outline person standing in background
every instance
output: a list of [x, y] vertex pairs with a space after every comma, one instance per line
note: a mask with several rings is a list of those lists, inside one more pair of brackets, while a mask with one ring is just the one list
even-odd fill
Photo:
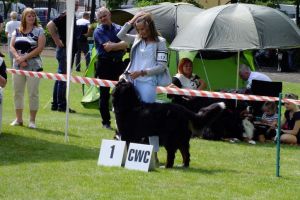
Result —
[[[40, 55], [45, 46], [46, 40], [43, 28], [38, 24], [37, 20], [37, 16], [35, 12], [32, 8], [26, 8], [22, 14], [22, 18], [20, 27], [13, 32], [11, 41], [10, 50], [14, 58], [13, 61], [13, 66], [15, 69], [29, 71], [42, 71], [42, 61]], [[39, 106], [39, 85], [40, 79], [36, 77], [29, 77], [21, 75], [15, 74], [13, 76], [14, 97], [16, 118], [10, 125], [13, 126], [23, 126], [23, 117], [22, 117], [24, 106], [24, 97], [25, 85], [27, 84], [29, 100], [30, 113], [29, 128], [36, 128], [36, 116]]]
[[87, 35], [90, 23], [89, 19], [90, 17], [89, 13], [88, 12], [84, 12], [82, 18], [76, 21], [78, 33], [77, 34], [77, 47], [76, 60], [75, 65], [76, 63], [76, 71], [80, 72], [81, 68], [80, 59], [81, 61], [81, 52], [83, 52], [85, 57], [86, 63], [86, 68], [87, 68], [90, 62], [89, 46], [88, 45]]
[[[4, 23], [2, 15], [0, 15], [0, 33], [2, 32], [3, 28], [3, 21]], [[0, 50], [0, 57], [5, 57], [5, 56]], [[1, 40], [1, 34], [0, 35], [0, 42]]]
[[[96, 77], [102, 79], [113, 80], [117, 81], [119, 77], [123, 72], [125, 68], [124, 64], [122, 60], [125, 51], [127, 47], [127, 43], [121, 40], [117, 37], [117, 33], [121, 30], [121, 26], [111, 22], [111, 14], [109, 10], [104, 7], [100, 7], [97, 14], [100, 24], [94, 32], [94, 39], [98, 57], [97, 65], [96, 70]], [[110, 123], [109, 101], [110, 97], [110, 87], [100, 87], [100, 91], [99, 108], [102, 119], [102, 126], [107, 129], [112, 130]]]
[[[67, 14], [65, 10], [64, 12], [54, 19], [50, 21], [47, 25], [48, 30], [56, 46], [56, 58], [58, 62], [58, 68], [57, 72], [60, 74], [66, 74], [67, 70], [67, 66], [66, 37], [66, 32]], [[53, 99], [51, 109], [53, 111], [65, 112], [67, 104], [66, 97], [66, 82], [62, 81], [55, 81], [53, 92]], [[74, 23], [73, 43], [72, 54], [72, 62], [71, 67], [73, 63], [75, 53], [77, 50], [76, 40], [77, 28], [76, 23]], [[75, 3], [75, 11], [78, 9], [79, 3], [77, 0]], [[69, 107], [69, 113], [75, 113], [77, 112]], [[74, 18], [75, 20], [75, 15]]]
[[8, 39], [8, 51], [10, 56], [11, 64], [12, 66], [13, 62], [13, 56], [11, 52], [10, 51], [10, 43], [13, 31], [14, 31], [18, 28], [20, 27], [21, 22], [19, 21], [17, 21], [17, 12], [13, 11], [10, 14], [10, 16], [11, 20], [6, 24], [5, 28], [5, 32]]

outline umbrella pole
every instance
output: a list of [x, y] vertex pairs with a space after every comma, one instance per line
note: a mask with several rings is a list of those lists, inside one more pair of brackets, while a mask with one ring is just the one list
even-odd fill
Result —
[[[237, 55], [237, 65], [236, 80], [236, 91], [238, 91], [239, 83], [239, 72], [240, 58], [240, 50], [238, 50]], [[237, 104], [238, 100], [236, 98], [236, 105], [235, 105], [237, 108]]]
[[276, 134], [276, 177], [280, 177], [280, 139], [281, 123], [281, 113], [282, 97], [282, 93], [279, 94], [278, 112], [278, 116]]

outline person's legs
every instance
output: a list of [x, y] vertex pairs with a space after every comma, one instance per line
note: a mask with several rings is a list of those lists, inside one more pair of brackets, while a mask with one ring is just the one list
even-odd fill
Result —
[[[149, 82], [144, 82], [135, 80], [134, 83], [134, 85], [140, 96], [142, 101], [144, 102], [151, 103], [155, 102], [156, 98], [156, 87], [151, 81]], [[157, 153], [159, 150], [159, 137], [157, 136], [149, 136], [149, 144], [152, 145], [153, 145], [153, 149], [156, 165], [157, 166], [159, 165], [159, 161]]]
[[35, 78], [29, 77], [27, 79], [27, 87], [29, 99], [30, 115], [30, 123], [33, 123], [35, 127], [35, 122], [36, 116], [39, 106], [39, 82], [40, 82], [39, 78]]
[[109, 108], [110, 88], [108, 87], [100, 87], [100, 91], [99, 108], [102, 119], [102, 125], [105, 126], [110, 127], [110, 115]]
[[[66, 108], [66, 83], [63, 81], [57, 81], [57, 107], [59, 111], [64, 111]], [[61, 74], [66, 74], [66, 49], [64, 48], [58, 48], [57, 51], [56, 57], [58, 61], [59, 66], [58, 67], [58, 73]]]
[[79, 72], [81, 68], [81, 62], [80, 64], [81, 58], [81, 53], [82, 49], [81, 42], [77, 40], [77, 50], [75, 63], [76, 65], [76, 71], [77, 71]]
[[297, 137], [295, 135], [289, 134], [283, 134], [282, 136], [281, 134], [280, 140], [282, 143], [289, 144], [297, 144]]
[[58, 101], [57, 103], [58, 99], [58, 91], [57, 93], [58, 87], [58, 81], [55, 81], [53, 91], [53, 99], [51, 109], [52, 111], [56, 111], [58, 108]]
[[90, 61], [90, 56], [88, 42], [82, 42], [81, 49], [82, 47], [82, 50], [84, 53], [85, 58], [86, 62], [86, 68], [88, 68]]
[[12, 75], [13, 80], [14, 94], [15, 111], [16, 115], [16, 122], [21, 123], [23, 123], [22, 112], [23, 114], [24, 104], [24, 94], [26, 81], [26, 77], [21, 75], [14, 75], [16, 74]]

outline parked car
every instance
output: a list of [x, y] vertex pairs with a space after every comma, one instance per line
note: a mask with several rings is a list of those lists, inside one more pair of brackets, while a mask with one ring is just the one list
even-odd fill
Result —
[[53, 8], [51, 8], [50, 17], [50, 19], [46, 18], [48, 17], [48, 8], [44, 7], [40, 7], [38, 8], [34, 8], [35, 11], [39, 19], [40, 24], [43, 26], [44, 26], [51, 20], [58, 16], [59, 14], [57, 10]]

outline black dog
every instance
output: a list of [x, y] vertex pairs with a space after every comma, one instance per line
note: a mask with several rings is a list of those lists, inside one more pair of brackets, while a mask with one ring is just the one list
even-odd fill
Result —
[[222, 111], [225, 107], [225, 103], [216, 103], [202, 109], [197, 113], [192, 112], [180, 105], [169, 103], [145, 103], [140, 100], [132, 83], [121, 80], [116, 86], [113, 93], [113, 105], [116, 117], [117, 126], [122, 139], [128, 143], [131, 142], [139, 142], [142, 138], [150, 136], [159, 136], [160, 142], [167, 150], [167, 161], [165, 167], [168, 168], [173, 167], [175, 156], [175, 152], [179, 149], [182, 155], [184, 167], [188, 167], [190, 162], [189, 143], [191, 136], [191, 130], [199, 130], [206, 125], [211, 123]]

